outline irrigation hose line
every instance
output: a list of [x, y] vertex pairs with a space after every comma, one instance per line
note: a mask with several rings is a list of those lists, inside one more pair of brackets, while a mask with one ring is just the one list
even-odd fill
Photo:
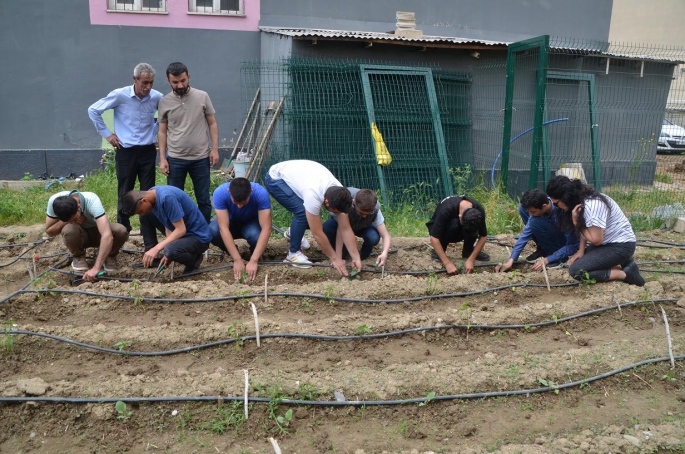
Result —
[[[401, 303], [431, 299], [454, 298], [477, 295], [517, 287], [536, 287], [547, 288], [545, 284], [524, 283], [526, 282], [467, 292], [430, 295], [393, 299], [371, 299], [349, 298], [314, 294], [279, 292], [268, 292], [269, 297], [297, 297], [319, 299], [330, 301], [377, 304], [382, 303]], [[0, 300], [0, 305], [17, 295], [24, 293], [34, 293], [38, 294], [51, 293], [78, 294], [90, 296], [134, 301], [139, 297], [109, 294], [79, 290], [55, 289], [45, 289], [27, 290], [23, 288]], [[256, 298], [264, 298], [264, 292], [242, 295], [235, 295], [198, 299], [143, 298], [146, 302], [169, 303], [219, 302], [223, 301]], [[579, 281], [574, 283], [552, 284], [549, 287], [567, 287], [580, 285]]]
[[[412, 404], [426, 404], [432, 401], [466, 400], [536, 394], [547, 392], [553, 392], [578, 386], [583, 387], [590, 383], [610, 377], [644, 365], [670, 361], [670, 357], [649, 359], [632, 364], [598, 375], [571, 382], [546, 387], [518, 390], [461, 394], [406, 399], [402, 400], [350, 401], [317, 401], [282, 398], [274, 399], [259, 397], [247, 397], [248, 402], [255, 403], [274, 403], [290, 405], [300, 405], [329, 407], [372, 406], [390, 406]], [[0, 397], [0, 402], [13, 403], [38, 402], [61, 403], [115, 403], [119, 401], [127, 403], [193, 402], [213, 402], [220, 403], [230, 401], [244, 402], [246, 397], [240, 396], [166, 396], [164, 397], [113, 397], [91, 398], [41, 397]], [[675, 356], [674, 360], [680, 361], [685, 359], [685, 355]]]
[[41, 241], [34, 242], [31, 246], [21, 253], [13, 260], [8, 263], [4, 264], [0, 264], [0, 268], [3, 268], [11, 265], [22, 259], [24, 255], [46, 241], [47, 240], [39, 240]]
[[[329, 335], [294, 333], [276, 333], [260, 335], [260, 339], [273, 338], [290, 338], [309, 339], [327, 341], [338, 341], [383, 339], [421, 332], [454, 329], [469, 331], [474, 330], [483, 330], [526, 329], [556, 325], [572, 320], [620, 308], [625, 308], [648, 303], [673, 303], [679, 300], [675, 298], [634, 301], [596, 309], [552, 320], [523, 324], [496, 325], [454, 324], [412, 328], [404, 330], [382, 333], [358, 335]], [[157, 356], [168, 356], [251, 340], [257, 340], [255, 335], [245, 336], [172, 350], [151, 352], [140, 352], [106, 348], [93, 345], [58, 336], [45, 333], [20, 330], [13, 330], [4, 332], [5, 335], [21, 335], [41, 337], [66, 343], [84, 348], [101, 352], [126, 356], [152, 357]]]

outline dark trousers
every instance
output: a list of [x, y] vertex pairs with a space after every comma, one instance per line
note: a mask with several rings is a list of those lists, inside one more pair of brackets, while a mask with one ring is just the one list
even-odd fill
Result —
[[619, 265], [623, 268], [629, 264], [633, 257], [636, 246], [636, 242], [630, 242], [626, 243], [610, 243], [600, 246], [596, 246], [588, 244], [584, 255], [573, 263], [569, 268], [569, 273], [575, 280], [593, 279], [597, 282], [605, 282], [609, 280], [611, 269], [615, 266]]
[[211, 218], [210, 185], [210, 168], [209, 157], [197, 160], [190, 160], [168, 157], [167, 159], [169, 166], [169, 174], [167, 178], [167, 184], [178, 188], [184, 190], [186, 178], [189, 175], [191, 179], [196, 200], [200, 211], [209, 225]]
[[118, 190], [118, 199], [117, 222], [125, 227], [127, 231], [131, 231], [130, 217], [121, 212], [121, 201], [124, 194], [129, 191], [135, 188], [136, 179], [138, 179], [140, 186], [140, 190], [144, 191], [149, 189], [155, 185], [155, 172], [157, 151], [154, 144], [117, 149], [115, 153], [115, 166], [117, 178]]
[[[363, 243], [360, 252], [360, 258], [363, 260], [369, 257], [373, 249], [380, 241], [380, 235], [378, 231], [373, 225], [364, 229], [354, 231], [355, 236], [363, 239]], [[323, 223], [323, 230], [329, 240], [331, 246], [335, 248], [338, 225], [337, 221], [333, 219], [330, 219]], [[343, 257], [348, 257], [349, 253], [346, 246], [343, 245]]]
[[462, 252], [462, 258], [468, 258], [474, 251], [476, 241], [478, 240], [478, 234], [477, 230], [473, 235], [466, 235], [460, 225], [457, 218], [450, 220], [444, 232], [438, 239], [444, 251], [447, 252], [447, 248], [450, 243], [456, 243], [462, 241], [464, 242]]
[[180, 263], [188, 267], [193, 267], [199, 257], [208, 249], [209, 243], [203, 243], [195, 237], [187, 236], [172, 242], [164, 247], [163, 253], [169, 260]]
[[158, 244], [157, 235], [158, 230], [162, 235], [166, 236], [166, 230], [163, 224], [151, 212], [140, 216], [140, 229], [144, 244], [144, 251], [150, 250]]

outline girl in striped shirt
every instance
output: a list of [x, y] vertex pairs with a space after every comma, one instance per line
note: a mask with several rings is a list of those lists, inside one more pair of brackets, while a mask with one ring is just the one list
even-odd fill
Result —
[[556, 206], [564, 211], [559, 220], [561, 229], [573, 228], [580, 239], [580, 248], [569, 260], [569, 274], [577, 280], [593, 279], [597, 282], [619, 280], [633, 285], [644, 286], [645, 282], [633, 258], [636, 245], [636, 237], [628, 219], [613, 199], [578, 180], [572, 180], [565, 176], [554, 176], [548, 184], [546, 191]]

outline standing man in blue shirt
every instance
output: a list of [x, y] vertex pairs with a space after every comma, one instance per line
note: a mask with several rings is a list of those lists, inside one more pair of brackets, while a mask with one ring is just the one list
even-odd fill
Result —
[[[118, 199], [117, 222], [125, 226], [127, 231], [131, 231], [130, 219], [122, 211], [122, 198], [125, 193], [134, 189], [137, 177], [142, 191], [147, 190], [155, 185], [155, 171], [156, 153], [155, 142], [157, 137], [158, 127], [154, 117], [163, 94], [152, 89], [155, 73], [154, 67], [146, 63], [139, 63], [133, 70], [133, 85], [113, 90], [105, 97], [91, 105], [87, 111], [99, 134], [107, 140], [116, 150], [115, 163], [118, 186]], [[115, 133], [109, 130], [102, 119], [102, 112], [113, 108]], [[140, 230], [144, 237], [151, 234]]]
[[[271, 205], [269, 195], [265, 188], [244, 178], [235, 178], [231, 182], [220, 185], [213, 193], [213, 201], [216, 214], [209, 225], [212, 236], [212, 244], [229, 253], [234, 261], [233, 270], [235, 279], [240, 280], [244, 269], [247, 273], [249, 282], [255, 279], [258, 268], [258, 263], [268, 243], [272, 224]], [[246, 239], [250, 247], [251, 257], [246, 267], [233, 240], [240, 238]]]
[[143, 257], [143, 263], [145, 267], [156, 266], [174, 261], [185, 265], [184, 275], [191, 273], [199, 269], [203, 259], [203, 253], [208, 249], [211, 238], [209, 228], [201, 212], [187, 193], [173, 186], [154, 186], [146, 191], [129, 191], [122, 199], [122, 210], [129, 215], [137, 214], [141, 216], [141, 225], [160, 223], [166, 228], [166, 238], [146, 251]]
[[534, 263], [533, 271], [542, 271], [542, 262], [548, 268], [562, 267], [568, 260], [568, 258], [577, 252], [579, 247], [579, 239], [573, 230], [562, 231], [558, 223], [558, 218], [561, 211], [553, 204], [551, 199], [542, 191], [537, 189], [530, 189], [523, 194], [519, 208], [519, 213], [525, 225], [524, 229], [517, 241], [507, 262], [496, 266], [496, 271], [508, 271], [519, 256], [530, 239], [537, 244], [537, 250], [526, 258], [527, 263]]

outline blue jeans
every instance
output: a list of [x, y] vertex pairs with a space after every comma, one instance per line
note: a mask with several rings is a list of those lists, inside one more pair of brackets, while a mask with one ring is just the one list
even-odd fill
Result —
[[566, 245], [567, 239], [563, 232], [560, 231], [558, 227], [552, 219], [547, 217], [532, 217], [520, 204], [518, 210], [524, 225], [530, 221], [530, 225], [532, 232], [532, 238], [538, 247], [543, 250], [545, 256], [551, 255]]
[[[380, 235], [378, 231], [373, 225], [364, 229], [354, 231], [355, 236], [363, 239], [363, 243], [360, 252], [360, 258], [363, 260], [369, 257], [373, 249], [380, 241]], [[337, 221], [333, 219], [330, 219], [323, 223], [323, 230], [330, 242], [332, 247], [335, 248], [338, 225]], [[343, 257], [345, 258], [349, 256], [346, 246], [343, 246]]]
[[293, 214], [293, 218], [290, 228], [290, 241], [289, 252], [294, 253], [301, 249], [301, 241], [304, 236], [305, 230], [309, 227], [304, 206], [304, 201], [296, 195], [288, 185], [282, 180], [274, 180], [267, 174], [265, 178], [265, 187], [274, 199], [288, 211]]
[[[229, 230], [234, 239], [245, 239], [248, 243], [250, 247], [250, 252], [253, 253], [261, 232], [261, 227], [257, 218], [246, 223], [242, 223], [231, 221], [229, 223]], [[215, 216], [209, 224], [209, 228], [212, 235], [211, 245], [212, 244], [227, 252], [227, 248], [221, 236], [217, 219]]]
[[200, 211], [208, 223], [211, 221], [211, 212], [212, 208], [210, 200], [210, 169], [209, 158], [205, 158], [198, 160], [189, 160], [167, 157], [169, 168], [169, 174], [167, 178], [167, 184], [178, 188], [184, 190], [186, 176], [189, 175], [192, 181], [196, 200]]
[[609, 280], [611, 269], [615, 266], [619, 265], [623, 268], [629, 264], [633, 257], [636, 246], [636, 242], [630, 242], [626, 243], [610, 243], [599, 246], [588, 244], [584, 255], [573, 263], [569, 269], [569, 273], [575, 280], [582, 280], [586, 278], [585, 273], [586, 271], [589, 279], [593, 279], [597, 282], [605, 282]]

